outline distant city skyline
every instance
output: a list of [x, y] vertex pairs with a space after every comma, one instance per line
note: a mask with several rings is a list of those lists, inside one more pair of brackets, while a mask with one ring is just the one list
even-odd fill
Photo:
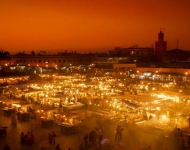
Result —
[[161, 28], [164, 29], [164, 39], [168, 44], [167, 48], [168, 50], [177, 48], [185, 50], [190, 50], [190, 22], [189, 18], [190, 10], [190, 0], [161, 0], [157, 1], [153, 0], [96, 0], [89, 1], [83, 0], [44, 0], [16, 0], [0, 0], [0, 50], [8, 51], [12, 54], [25, 51], [26, 53], [30, 53], [33, 49], [36, 53], [42, 50], [49, 52], [51, 51], [58, 52], [67, 50], [69, 52], [73, 51], [82, 52], [94, 52], [112, 50], [116, 47], [129, 47], [136, 44], [140, 47], [152, 47], [158, 39], [158, 34]]

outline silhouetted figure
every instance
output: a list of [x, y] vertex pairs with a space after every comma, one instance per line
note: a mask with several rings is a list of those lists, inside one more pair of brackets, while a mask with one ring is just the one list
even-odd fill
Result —
[[92, 130], [89, 134], [89, 142], [91, 143], [95, 142], [95, 130]]
[[6, 146], [5, 144], [4, 150], [10, 150], [10, 148], [8, 144]]
[[56, 148], [55, 150], [61, 150], [59, 143], [58, 145], [57, 143]]
[[16, 126], [17, 124], [17, 117], [16, 113], [13, 113], [11, 117], [12, 124]]
[[84, 139], [83, 137], [85, 146], [85, 148], [88, 144], [88, 134], [85, 134]]
[[24, 144], [26, 140], [26, 135], [25, 137], [24, 132], [21, 132], [20, 136], [20, 140], [21, 144]]
[[49, 145], [52, 145], [52, 142], [53, 138], [51, 133], [49, 133], [48, 136]]
[[121, 126], [117, 126], [116, 131], [115, 137], [115, 141], [118, 140], [122, 140], [122, 131], [124, 130]]
[[79, 150], [85, 150], [85, 147], [82, 142], [79, 146]]
[[56, 135], [53, 130], [52, 135], [52, 144], [55, 145], [55, 139]]

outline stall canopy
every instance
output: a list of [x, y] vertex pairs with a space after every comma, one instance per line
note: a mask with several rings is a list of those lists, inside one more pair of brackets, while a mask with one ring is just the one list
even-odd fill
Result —
[[140, 107], [140, 106], [127, 100], [123, 100], [123, 103], [127, 104], [129, 107], [137, 108]]

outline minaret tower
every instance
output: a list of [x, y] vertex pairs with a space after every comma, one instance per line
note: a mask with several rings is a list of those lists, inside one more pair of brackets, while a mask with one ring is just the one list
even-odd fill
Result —
[[164, 32], [162, 30], [162, 28], [158, 34], [158, 41], [155, 42], [155, 55], [157, 60], [160, 61], [161, 61], [163, 56], [167, 49], [167, 43], [168, 42], [164, 41]]

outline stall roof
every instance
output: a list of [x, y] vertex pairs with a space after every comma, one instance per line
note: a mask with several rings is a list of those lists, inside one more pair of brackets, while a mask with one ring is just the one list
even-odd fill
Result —
[[23, 91], [26, 93], [34, 93], [43, 92], [43, 90], [40, 90], [36, 89], [38, 90], [34, 89], [30, 89], [27, 91]]
[[3, 102], [7, 104], [20, 103], [20, 101], [19, 100], [7, 99], [3, 99], [5, 100], [0, 100], [2, 102]]
[[131, 102], [127, 100], [123, 100], [124, 103], [131, 107], [137, 108], [140, 107], [140, 106], [134, 103], [131, 103]]

